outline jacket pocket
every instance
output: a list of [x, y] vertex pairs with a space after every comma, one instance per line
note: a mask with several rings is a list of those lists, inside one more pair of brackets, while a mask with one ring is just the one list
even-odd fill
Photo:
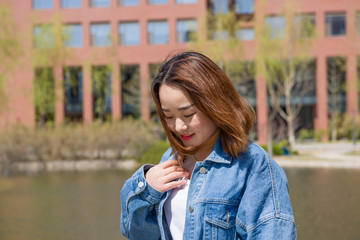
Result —
[[235, 239], [236, 235], [236, 228], [235, 226], [236, 222], [237, 206], [224, 204], [212, 203], [206, 203], [205, 217], [204, 218], [205, 222], [204, 235], [204, 239], [225, 239], [223, 240], [231, 239]]

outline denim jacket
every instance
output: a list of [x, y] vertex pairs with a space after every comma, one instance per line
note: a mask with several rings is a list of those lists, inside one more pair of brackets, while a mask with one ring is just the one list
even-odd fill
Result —
[[[296, 239], [296, 232], [292, 208], [289, 196], [287, 179], [285, 173], [269, 155], [260, 147], [254, 143], [250, 143], [246, 152], [237, 158], [232, 158], [226, 154], [219, 139], [211, 153], [203, 162], [197, 162], [194, 168], [189, 188], [185, 226], [183, 240], [216, 239], [230, 239], [289, 240]], [[145, 164], [126, 181], [121, 191], [121, 228], [123, 235], [130, 239], [172, 239], [169, 231], [164, 212], [164, 203], [171, 193], [171, 190], [164, 193], [153, 189], [146, 181], [144, 173], [150, 166]], [[163, 156], [161, 162], [173, 158], [170, 148]]]

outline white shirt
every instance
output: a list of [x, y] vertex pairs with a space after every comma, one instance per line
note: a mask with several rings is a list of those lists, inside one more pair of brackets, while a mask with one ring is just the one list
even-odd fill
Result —
[[187, 179], [186, 183], [172, 190], [171, 194], [164, 204], [164, 209], [167, 223], [169, 227], [173, 240], [183, 240], [183, 234], [185, 226], [186, 208], [188, 194], [190, 182], [191, 181]]

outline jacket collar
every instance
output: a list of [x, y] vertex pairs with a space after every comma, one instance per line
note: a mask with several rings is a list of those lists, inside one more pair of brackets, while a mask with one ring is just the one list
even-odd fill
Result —
[[205, 160], [206, 161], [213, 161], [213, 162], [229, 164], [232, 162], [233, 158], [227, 154], [224, 150], [222, 146], [221, 139], [220, 135], [212, 151], [209, 155]]

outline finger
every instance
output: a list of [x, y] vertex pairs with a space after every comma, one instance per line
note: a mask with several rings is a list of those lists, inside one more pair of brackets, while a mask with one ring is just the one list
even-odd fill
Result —
[[165, 176], [166, 175], [167, 175], [173, 172], [182, 172], [186, 170], [183, 167], [179, 166], [170, 166], [162, 170]]
[[173, 180], [189, 176], [189, 173], [186, 171], [183, 171], [179, 172], [173, 172], [165, 176], [164, 179], [165, 183], [173, 181]]
[[167, 191], [174, 188], [178, 187], [185, 184], [187, 180], [185, 179], [184, 179], [177, 181], [173, 181], [166, 184], [164, 186], [165, 191]]
[[179, 166], [179, 163], [175, 160], [168, 160], [166, 161], [165, 161], [159, 164], [159, 166], [161, 166], [163, 168], [167, 168], [171, 166]]

